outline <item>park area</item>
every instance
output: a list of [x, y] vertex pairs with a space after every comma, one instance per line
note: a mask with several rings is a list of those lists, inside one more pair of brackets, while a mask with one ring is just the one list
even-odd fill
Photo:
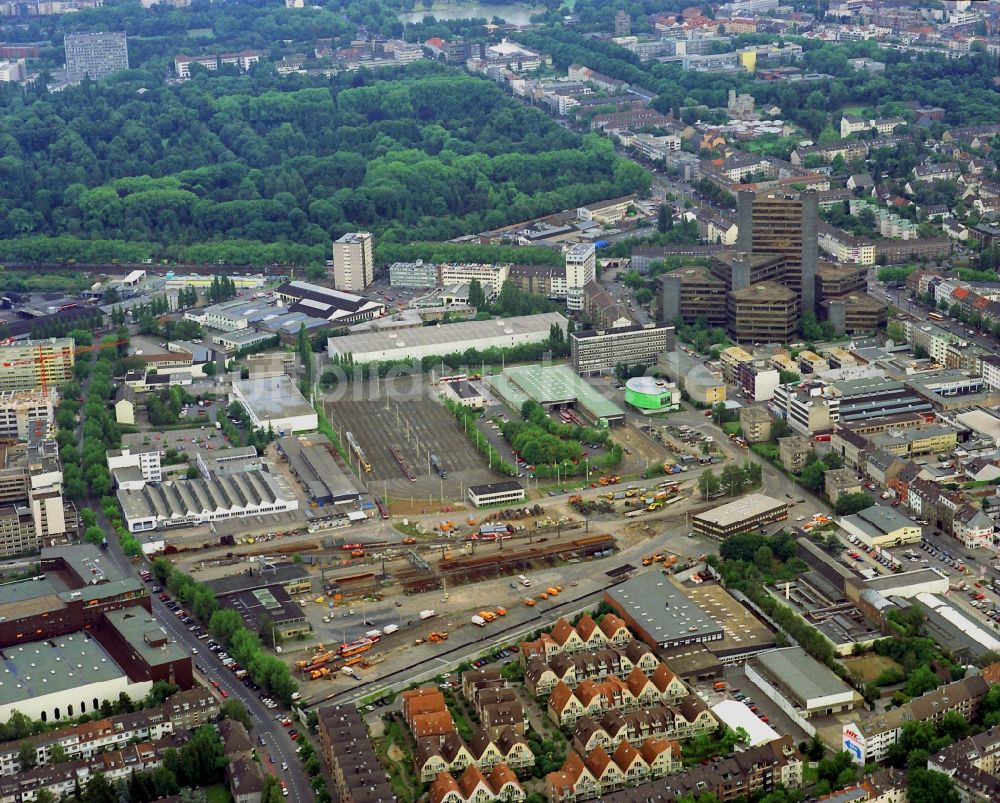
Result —
[[861, 677], [865, 683], [874, 683], [883, 672], [890, 671], [903, 672], [903, 667], [892, 658], [874, 653], [868, 653], [863, 655], [845, 658], [843, 662], [849, 671]]

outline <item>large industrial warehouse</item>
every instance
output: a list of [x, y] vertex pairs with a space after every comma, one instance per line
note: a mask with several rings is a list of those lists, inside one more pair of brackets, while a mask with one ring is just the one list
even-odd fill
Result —
[[568, 328], [568, 320], [557, 312], [480, 321], [471, 321], [424, 327], [414, 327], [396, 331], [384, 331], [356, 334], [328, 339], [328, 352], [330, 357], [350, 355], [355, 364], [364, 364], [460, 353], [473, 349], [505, 348], [542, 342], [548, 339], [552, 325], [556, 323], [566, 335]]
[[283, 374], [281, 376], [233, 381], [231, 394], [232, 399], [238, 401], [247, 412], [254, 427], [266, 429], [270, 427], [279, 434], [315, 430], [318, 425], [318, 417], [316, 412], [298, 389], [290, 377]]

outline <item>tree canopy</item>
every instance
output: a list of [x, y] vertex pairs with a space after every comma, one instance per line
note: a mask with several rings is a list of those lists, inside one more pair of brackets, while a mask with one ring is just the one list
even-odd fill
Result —
[[150, 83], [140, 70], [35, 99], [21, 94], [0, 110], [0, 178], [7, 190], [0, 204], [0, 258], [12, 261], [141, 260], [155, 256], [193, 262], [322, 264], [332, 239], [358, 227], [376, 231], [386, 243], [445, 239], [649, 188], [649, 173], [615, 154], [611, 141], [597, 134], [578, 135], [506, 96], [495, 83], [424, 62], [384, 73], [280, 77], [263, 69], [244, 76], [206, 76], [178, 84]]

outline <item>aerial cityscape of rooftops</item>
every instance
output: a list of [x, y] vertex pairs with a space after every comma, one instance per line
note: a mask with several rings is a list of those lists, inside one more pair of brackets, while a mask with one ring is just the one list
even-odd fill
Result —
[[862, 803], [996, 803], [1000, 790], [1000, 0], [499, 0], [0, 0], [0, 803]]

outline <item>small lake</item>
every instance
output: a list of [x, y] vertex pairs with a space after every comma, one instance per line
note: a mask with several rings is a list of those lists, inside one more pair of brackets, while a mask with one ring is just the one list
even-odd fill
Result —
[[530, 23], [530, 16], [535, 13], [541, 13], [544, 9], [540, 7], [536, 8], [523, 4], [457, 4], [437, 5], [429, 11], [423, 9], [422, 3], [418, 0], [416, 11], [397, 15], [399, 20], [405, 24], [421, 22], [425, 16], [432, 16], [439, 20], [446, 20], [470, 18], [484, 18], [491, 21], [494, 16], [501, 18], [514, 25], [526, 25]]

